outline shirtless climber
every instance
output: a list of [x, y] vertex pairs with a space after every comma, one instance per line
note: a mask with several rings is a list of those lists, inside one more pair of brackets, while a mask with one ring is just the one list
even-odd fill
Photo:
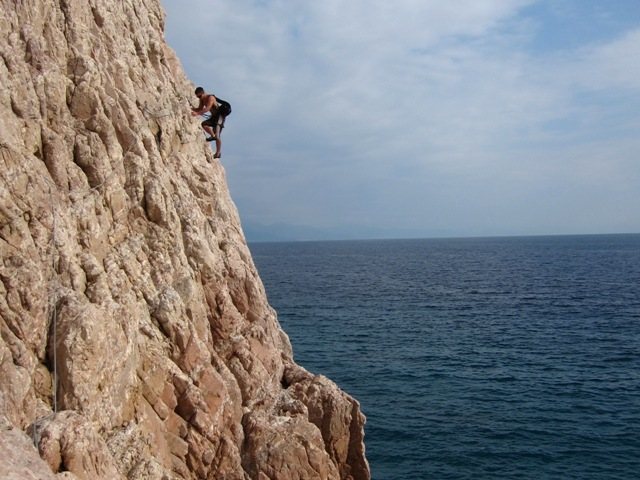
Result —
[[216, 150], [214, 158], [221, 158], [221, 141], [220, 137], [226, 117], [231, 113], [231, 108], [229, 103], [221, 99], [217, 98], [212, 94], [207, 94], [202, 87], [196, 87], [195, 94], [199, 100], [199, 107], [192, 107], [192, 116], [198, 116], [210, 112], [211, 116], [201, 123], [203, 129], [209, 136], [206, 141], [216, 141]]

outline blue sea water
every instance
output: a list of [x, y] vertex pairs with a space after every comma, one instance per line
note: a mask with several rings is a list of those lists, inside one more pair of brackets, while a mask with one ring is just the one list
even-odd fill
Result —
[[375, 241], [256, 243], [250, 246], [268, 296], [292, 342], [296, 361], [311, 371], [328, 376], [359, 400], [367, 419], [365, 443], [374, 480], [431, 479], [640, 479], [640, 235], [614, 235]]

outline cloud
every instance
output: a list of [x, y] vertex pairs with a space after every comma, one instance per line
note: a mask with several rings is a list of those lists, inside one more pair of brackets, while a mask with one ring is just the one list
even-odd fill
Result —
[[[168, 37], [194, 81], [230, 100], [234, 108], [225, 132], [225, 162], [232, 191], [244, 220], [265, 224], [283, 222], [324, 227], [347, 224], [402, 229], [459, 231], [516, 232], [530, 224], [527, 231], [544, 231], [579, 217], [575, 208], [595, 209], [596, 202], [588, 196], [597, 178], [608, 182], [596, 190], [606, 197], [599, 200], [605, 210], [621, 199], [617, 189], [624, 187], [626, 200], [640, 197], [638, 190], [627, 179], [638, 177], [637, 155], [640, 149], [637, 139], [640, 67], [629, 60], [640, 55], [640, 28], [619, 30], [606, 39], [596, 38], [574, 45], [545, 50], [534, 44], [537, 32], [547, 19], [534, 11], [541, 3], [533, 0], [364, 2], [359, 0], [314, 2], [223, 0], [214, 4], [203, 0], [190, 2], [190, 11], [178, 0], [162, 0], [167, 11]], [[626, 211], [615, 216], [640, 230], [640, 218]], [[605, 213], [593, 223], [594, 232], [613, 227]], [[556, 10], [556, 15], [574, 15], [575, 7]], [[575, 229], [587, 229], [588, 225], [575, 223]]]
[[631, 90], [637, 92], [640, 88], [640, 63], [633, 60], [640, 58], [640, 28], [628, 32], [611, 42], [588, 49], [582, 52], [575, 70], [578, 76], [574, 81], [583, 88], [600, 90], [615, 89]]

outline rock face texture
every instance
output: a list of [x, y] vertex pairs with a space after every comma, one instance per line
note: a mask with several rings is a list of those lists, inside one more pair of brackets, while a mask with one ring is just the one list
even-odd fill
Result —
[[158, 0], [0, 0], [0, 409], [0, 474], [1, 478], [130, 479], [369, 479], [363, 443], [363, 418], [357, 402], [324, 377], [312, 375], [294, 363], [291, 346], [268, 302], [244, 239], [237, 212], [228, 193], [223, 169], [203, 140], [198, 122], [188, 114], [193, 87], [163, 37], [163, 14]]

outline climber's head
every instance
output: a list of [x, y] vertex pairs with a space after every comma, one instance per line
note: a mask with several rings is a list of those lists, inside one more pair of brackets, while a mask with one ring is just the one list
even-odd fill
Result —
[[201, 87], [197, 87], [195, 90], [195, 94], [199, 99], [204, 93], [204, 89]]

